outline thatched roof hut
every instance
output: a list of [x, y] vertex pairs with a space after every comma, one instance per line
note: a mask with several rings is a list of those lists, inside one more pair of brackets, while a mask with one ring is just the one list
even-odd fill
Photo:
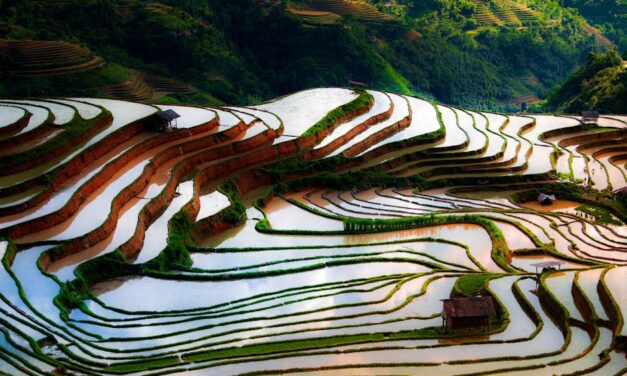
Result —
[[489, 323], [490, 317], [496, 315], [496, 310], [491, 297], [487, 296], [475, 296], [470, 297], [447, 299], [443, 300], [443, 318], [445, 326], [449, 329], [465, 328], [472, 327], [488, 327]]

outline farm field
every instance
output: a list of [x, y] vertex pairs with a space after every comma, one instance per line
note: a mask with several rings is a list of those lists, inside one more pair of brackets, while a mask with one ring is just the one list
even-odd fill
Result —
[[[548, 375], [621, 375], [627, 372], [627, 289], [626, 116], [601, 115], [597, 121], [584, 123], [579, 115], [508, 115], [469, 110], [401, 94], [342, 88], [319, 88], [294, 93], [254, 106], [200, 107], [81, 97], [64, 98], [2, 99], [0, 107], [0, 233], [0, 374], [19, 375], [270, 375], [274, 374], [343, 375], [458, 375], [481, 374]], [[484, 325], [455, 329], [443, 326], [443, 300], [478, 296], [492, 300], [495, 310]], [[313, 9], [297, 11], [304, 16], [324, 16], [332, 10], [315, 8], [326, 2], [302, 1]], [[174, 120], [162, 120], [173, 112], [179, 116]]]
[[515, 26], [520, 26], [535, 22], [540, 22], [543, 17], [542, 13], [528, 7], [525, 2], [516, 0], [498, 0], [494, 1], [474, 0], [475, 6], [474, 14], [480, 25]]
[[373, 5], [365, 1], [349, 0], [298, 0], [293, 5], [298, 9], [288, 8], [287, 11], [299, 17], [308, 23], [321, 25], [335, 23], [342, 15], [352, 15], [365, 22], [375, 24], [380, 24], [394, 20], [393, 17], [380, 11]]

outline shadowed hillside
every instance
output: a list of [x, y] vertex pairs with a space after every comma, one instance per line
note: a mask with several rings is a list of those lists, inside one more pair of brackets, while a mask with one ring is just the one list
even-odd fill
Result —
[[549, 97], [548, 104], [552, 110], [570, 113], [575, 113], [587, 110], [596, 110], [607, 113], [627, 113], [627, 64], [616, 51], [611, 51], [606, 54], [593, 54], [589, 56], [587, 64], [576, 71]]
[[3, 76], [0, 92], [6, 95], [71, 95], [69, 87], [84, 94], [148, 101], [191, 101], [197, 103], [251, 103], [304, 88], [325, 85], [346, 86], [349, 81], [363, 82], [370, 87], [404, 93], [418, 93], [451, 103], [478, 108], [514, 110], [520, 101], [545, 97], [549, 89], [561, 83], [591, 51], [604, 48], [607, 41], [600, 31], [592, 29], [576, 11], [561, 7], [556, 0], [523, 2], [512, 0], [487, 1], [445, 0], [413, 1], [303, 0], [286, 2], [245, 0], [236, 2], [220, 0], [152, 1], [127, 0], [111, 3], [104, 0], [71, 1], [4, 0], [0, 5], [0, 36], [7, 41], [30, 40], [34, 43], [70, 43], [90, 52], [95, 60], [59, 62], [55, 69], [73, 65], [75, 73], [24, 79], [11, 66], [12, 53], [2, 52]]

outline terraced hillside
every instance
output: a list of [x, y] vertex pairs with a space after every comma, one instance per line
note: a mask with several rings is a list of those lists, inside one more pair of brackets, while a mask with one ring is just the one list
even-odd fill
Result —
[[307, 21], [323, 24], [330, 23], [336, 16], [352, 15], [363, 21], [373, 24], [378, 24], [394, 20], [393, 17], [380, 11], [374, 6], [366, 1], [350, 0], [301, 0], [293, 4], [300, 10], [292, 9], [287, 10]]
[[[561, 0], [391, 1], [344, 0], [235, 1], [97, 0], [23, 0], [0, 2], [0, 92], [6, 97], [63, 97], [72, 96], [107, 97], [124, 100], [212, 105], [258, 103], [262, 100], [313, 87], [345, 85], [352, 81], [364, 83], [372, 89], [427, 96], [460, 106], [508, 112], [517, 111], [521, 103], [534, 104], [584, 62], [588, 53], [612, 46], [609, 29], [595, 29]], [[149, 78], [148, 74], [158, 76], [159, 83]]]
[[292, 8], [287, 8], [286, 11], [293, 14], [298, 17], [302, 19], [302, 21], [308, 24], [315, 25], [325, 25], [334, 24], [341, 19], [341, 16], [337, 14], [332, 12], [322, 11], [308, 10], [304, 10]]
[[[193, 94], [197, 90], [192, 86], [173, 79], [158, 76], [116, 66], [112, 68], [110, 65], [105, 68], [106, 62], [100, 57], [95, 55], [84, 47], [63, 41], [26, 40], [0, 39], [0, 57], [5, 64], [3, 68], [4, 77], [14, 83], [24, 84], [28, 82], [35, 83], [44, 78], [63, 76], [75, 76], [81, 74], [84, 89], [102, 96], [125, 100], [143, 101], [160, 98], [170, 93], [187, 94]], [[112, 80], [121, 82], [108, 83]]]
[[498, 0], [494, 1], [474, 0], [475, 6], [475, 17], [481, 25], [514, 26], [521, 26], [531, 22], [537, 22], [542, 20], [544, 16], [539, 12], [530, 8], [523, 2], [516, 0]]
[[86, 49], [80, 46], [63, 41], [14, 40], [6, 39], [0, 39], [0, 54], [3, 58], [3, 62], [8, 63], [7, 67], [12, 75], [23, 77], [36, 77], [75, 73], [76, 72], [88, 71], [102, 66], [104, 63], [103, 59], [94, 55]]
[[[625, 197], [611, 192], [627, 186], [625, 136], [627, 116], [601, 116], [596, 124], [583, 124], [578, 116], [509, 116], [469, 111], [394, 93], [328, 88], [298, 92], [258, 106], [205, 108], [175, 105], [149, 105], [109, 99], [85, 98], [3, 100], [0, 104], [0, 140], [6, 147], [0, 156], [0, 332], [0, 371], [13, 375], [62, 374], [221, 375], [252, 374], [561, 374], [621, 375], [625, 372], [627, 245]], [[479, 294], [492, 297], [497, 312], [486, 329], [447, 330], [442, 327], [442, 299]], [[150, 131], [157, 111], [173, 110], [179, 114], [175, 129], [161, 133]], [[536, 274], [535, 262], [561, 261], [561, 269]], [[550, 207], [535, 203], [539, 192], [558, 196]]]

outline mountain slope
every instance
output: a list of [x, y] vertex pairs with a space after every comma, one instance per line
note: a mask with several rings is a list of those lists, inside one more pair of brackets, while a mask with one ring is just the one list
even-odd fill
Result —
[[627, 20], [625, 17], [627, 13], [627, 3], [623, 0], [598, 0], [594, 1], [584, 0], [564, 0], [564, 6], [576, 8], [582, 15], [588, 19], [590, 23], [598, 27], [609, 37], [623, 50], [627, 49]]
[[549, 107], [554, 110], [571, 113], [587, 110], [597, 110], [608, 113], [625, 113], [627, 109], [627, 64], [616, 51], [611, 51], [605, 54], [591, 54], [586, 65], [577, 70], [568, 80], [551, 95], [548, 101]]
[[[243, 0], [236, 2], [221, 0], [150, 1], [124, 0], [113, 5], [105, 0], [24, 1], [8, 0], [0, 3], [0, 37], [12, 39], [62, 40], [86, 47], [110, 64], [89, 73], [23, 80], [4, 73], [0, 91], [6, 95], [74, 95], [79, 83], [85, 95], [116, 95], [120, 84], [123, 92], [142, 100], [174, 100], [201, 103], [250, 103], [309, 87], [324, 86], [346, 86], [351, 81], [362, 82], [373, 88], [434, 97], [445, 102], [477, 108], [515, 109], [520, 98], [544, 97], [549, 89], [560, 83], [590, 52], [602, 47], [586, 29], [586, 23], [576, 12], [561, 7], [557, 1], [529, 1], [527, 6], [513, 0], [502, 0], [488, 6], [497, 19], [494, 24], [480, 21], [478, 6], [486, 4], [467, 0], [395, 1], [362, 1], [308, 0], [280, 2]], [[163, 96], [159, 88], [146, 89], [144, 76], [177, 79], [179, 88], [191, 83], [198, 91], [182, 90]]]

